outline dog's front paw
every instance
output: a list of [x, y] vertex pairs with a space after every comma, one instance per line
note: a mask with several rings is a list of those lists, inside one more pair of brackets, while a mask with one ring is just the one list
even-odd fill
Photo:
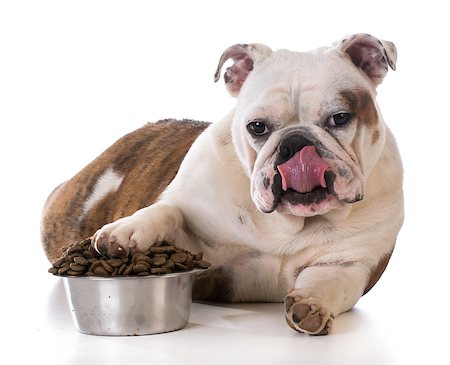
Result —
[[333, 315], [322, 306], [316, 298], [306, 298], [302, 297], [301, 293], [294, 289], [286, 296], [284, 301], [285, 305], [285, 315], [288, 325], [295, 330], [303, 333], [307, 333], [313, 335], [327, 335], [332, 326], [333, 319]]
[[158, 236], [153, 229], [152, 231], [151, 225], [141, 219], [130, 216], [131, 217], [125, 217], [104, 226], [95, 233], [92, 238], [92, 244], [97, 251], [104, 256], [111, 257], [126, 257], [130, 252], [142, 252], [147, 250], [153, 243], [157, 241]]

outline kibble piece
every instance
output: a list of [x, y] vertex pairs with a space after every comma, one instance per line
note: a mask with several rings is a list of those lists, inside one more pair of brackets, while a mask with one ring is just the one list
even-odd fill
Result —
[[186, 253], [182, 252], [178, 252], [176, 253], [171, 255], [171, 259], [174, 263], [178, 264], [177, 263], [183, 264], [182, 263], [186, 262], [186, 261], [188, 257]]
[[157, 256], [159, 257], [154, 257], [152, 260], [152, 264], [156, 266], [161, 266], [165, 264], [166, 262], [166, 258], [162, 256]]
[[102, 266], [101, 261], [102, 260], [95, 259], [94, 260], [91, 264], [90, 269], [92, 270], [97, 267], [100, 266]]
[[123, 275], [125, 275], [123, 276], [130, 275], [133, 269], [133, 266], [135, 265], [131, 264], [123, 271]]
[[86, 258], [82, 257], [75, 257], [73, 261], [74, 261], [75, 264], [86, 266], [90, 263], [89, 262]]
[[64, 257], [61, 257], [52, 261], [52, 266], [57, 267], [61, 267], [61, 266], [64, 262], [65, 261]]
[[170, 271], [172, 271], [175, 267], [175, 265], [173, 261], [169, 259], [170, 260], [166, 260], [166, 263], [162, 266], [165, 268], [169, 270]]
[[119, 267], [118, 274], [118, 275], [122, 275], [125, 270], [127, 267], [128, 266], [124, 263]]
[[85, 266], [74, 263], [71, 263], [69, 266], [72, 271], [82, 272], [85, 271]]
[[132, 256], [132, 262], [135, 263], [139, 261], [144, 261], [150, 263], [151, 261], [151, 259], [147, 256], [142, 253], [137, 253]]
[[154, 246], [150, 247], [150, 252], [153, 253], [173, 253], [177, 251], [176, 247], [171, 245], [167, 245], [169, 246]]
[[123, 262], [122, 263], [122, 259], [110, 259], [108, 260], [107, 261], [107, 262], [111, 267], [116, 268], [121, 266]]
[[72, 254], [71, 254], [67, 256], [67, 260], [71, 262], [74, 262], [74, 259], [77, 257], [82, 257], [82, 254], [77, 252]]
[[113, 267], [112, 267], [104, 260], [100, 260], [100, 262], [103, 267], [108, 273], [112, 273], [114, 271]]
[[67, 275], [75, 276], [79, 276], [83, 274], [83, 271], [68, 270], [67, 273]]
[[139, 262], [133, 265], [133, 271], [135, 274], [139, 274], [141, 272], [148, 272], [150, 268], [150, 264], [149, 266], [146, 262]]
[[83, 257], [86, 257], [84, 258], [88, 259], [94, 258], [94, 255], [90, 250], [86, 249], [88, 250], [84, 250], [82, 253]]
[[64, 266], [66, 267], [62, 267], [58, 270], [58, 274], [64, 274], [71, 269], [70, 268], [69, 266]]
[[84, 247], [80, 245], [76, 245], [72, 246], [67, 249], [67, 253], [70, 255], [76, 253], [80, 253], [84, 251]]
[[92, 270], [93, 272], [94, 273], [99, 276], [105, 276], [103, 277], [109, 276], [109, 274], [105, 269], [103, 266], [97, 266]]
[[182, 271], [187, 271], [188, 269], [189, 268], [185, 265], [180, 263], [175, 263], [175, 267], [181, 270]]
[[191, 255], [188, 255], [188, 257], [184, 264], [185, 265], [186, 265], [189, 270], [192, 270], [195, 266], [195, 264]]
[[48, 272], [54, 274], [54, 275], [58, 274], [58, 270], [60, 270], [56, 267], [52, 267], [48, 269]]
[[166, 268], [152, 268], [151, 271], [152, 274], [167, 274], [172, 272]]
[[143, 271], [141, 272], [140, 272], [136, 275], [139, 276], [147, 276], [151, 274], [147, 271]]

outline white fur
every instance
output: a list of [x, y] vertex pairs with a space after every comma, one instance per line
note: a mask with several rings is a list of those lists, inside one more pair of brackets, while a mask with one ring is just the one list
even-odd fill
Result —
[[92, 208], [100, 201], [106, 196], [110, 193], [118, 190], [123, 180], [124, 176], [120, 175], [111, 168], [108, 168], [98, 179], [94, 186], [92, 193], [88, 197], [83, 204], [80, 215], [79, 220], [81, 221]]

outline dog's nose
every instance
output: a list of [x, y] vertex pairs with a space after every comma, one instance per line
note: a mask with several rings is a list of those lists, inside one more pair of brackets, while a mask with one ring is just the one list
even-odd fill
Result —
[[313, 146], [314, 144], [309, 140], [303, 136], [298, 134], [293, 134], [286, 137], [282, 142], [279, 147], [279, 157], [277, 161], [278, 165], [283, 163], [289, 160], [299, 151], [306, 146]]

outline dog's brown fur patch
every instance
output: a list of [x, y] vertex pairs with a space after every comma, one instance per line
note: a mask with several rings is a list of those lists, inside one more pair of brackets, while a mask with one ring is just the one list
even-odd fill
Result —
[[[97, 158], [71, 179], [57, 187], [50, 195], [44, 208], [41, 225], [41, 240], [47, 257], [50, 261], [61, 255], [60, 248], [74, 241], [80, 240], [90, 236], [103, 225], [132, 214], [137, 210], [153, 203], [175, 176], [184, 157], [194, 141], [202, 131], [208, 127], [209, 123], [191, 121], [164, 120], [156, 123], [150, 123], [124, 136], [106, 150]], [[108, 169], [112, 169], [116, 173], [124, 177], [117, 191], [109, 193], [98, 202], [87, 212], [82, 212], [84, 204], [92, 192], [98, 179]]]
[[339, 93], [339, 98], [345, 101], [350, 111], [354, 113], [358, 119], [359, 126], [364, 125], [370, 128], [375, 128], [377, 124], [378, 120], [378, 114], [372, 97], [368, 91], [364, 90], [344, 90]]
[[392, 255], [392, 251], [391, 253], [387, 254], [383, 257], [380, 260], [378, 264], [372, 271], [371, 276], [367, 285], [364, 291], [363, 295], [370, 291], [371, 288], [375, 285], [382, 275], [385, 270]]

